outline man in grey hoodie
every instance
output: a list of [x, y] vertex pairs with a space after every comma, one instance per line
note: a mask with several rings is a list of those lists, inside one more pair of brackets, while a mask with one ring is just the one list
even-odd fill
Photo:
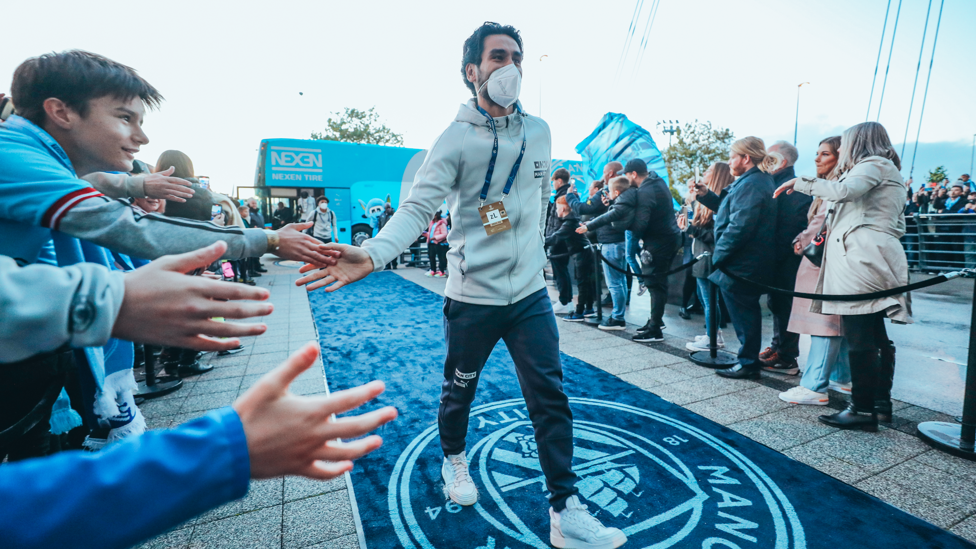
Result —
[[383, 269], [385, 265], [410, 245], [445, 199], [453, 216], [448, 255], [449, 273], [444, 310], [447, 350], [438, 421], [444, 460], [441, 471], [451, 499], [460, 505], [474, 505], [479, 495], [469, 472], [464, 451], [470, 409], [482, 368], [496, 343], [503, 338], [514, 360], [535, 434], [539, 460], [550, 494], [551, 543], [556, 547], [615, 548], [627, 541], [620, 529], [604, 527], [580, 502], [573, 465], [573, 421], [568, 399], [563, 390], [557, 326], [542, 271], [546, 261], [543, 238], [552, 142], [548, 125], [539, 118], [525, 114], [517, 100], [521, 82], [522, 40], [516, 28], [486, 22], [464, 43], [461, 73], [474, 98], [461, 106], [455, 120], [434, 143], [417, 174], [409, 195], [380, 234], [364, 243], [362, 249], [333, 243], [326, 246], [341, 253], [336, 265], [319, 270], [312, 264], [301, 270], [309, 274], [297, 282], [312, 290], [324, 286], [331, 292]]

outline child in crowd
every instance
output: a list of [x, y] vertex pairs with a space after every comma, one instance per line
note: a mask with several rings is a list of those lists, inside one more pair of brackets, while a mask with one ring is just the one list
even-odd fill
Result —
[[553, 248], [555, 244], [562, 242], [574, 260], [574, 275], [577, 282], [578, 292], [576, 311], [564, 317], [563, 320], [571, 322], [581, 322], [587, 317], [596, 316], [593, 306], [595, 298], [595, 285], [592, 253], [588, 247], [589, 241], [585, 236], [576, 233], [576, 228], [580, 226], [580, 221], [568, 205], [565, 196], [560, 196], [556, 201], [556, 213], [559, 224], [556, 229], [546, 240], [546, 247]]
[[[598, 327], [603, 330], [623, 330], [627, 327], [624, 318], [627, 297], [626, 276], [622, 271], [624, 267], [625, 243], [621, 242], [602, 243], [602, 254], [609, 264], [604, 266], [605, 275], [613, 302], [613, 309], [610, 316]], [[635, 218], [637, 203], [637, 189], [632, 187], [627, 177], [618, 177], [610, 181], [608, 197], [612, 202], [609, 211], [582, 225], [575, 231], [580, 234], [608, 225], [621, 232], [630, 228]]]

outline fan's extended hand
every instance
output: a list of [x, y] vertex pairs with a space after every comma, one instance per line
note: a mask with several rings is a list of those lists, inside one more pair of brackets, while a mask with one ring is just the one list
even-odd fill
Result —
[[319, 265], [307, 264], [300, 268], [300, 273], [309, 273], [296, 281], [296, 285], [306, 285], [309, 291], [324, 287], [326, 292], [332, 292], [346, 285], [360, 280], [373, 272], [374, 266], [371, 258], [367, 252], [361, 248], [348, 245], [331, 243], [324, 246], [327, 250], [339, 252], [339, 256], [335, 260], [337, 264], [323, 267]]

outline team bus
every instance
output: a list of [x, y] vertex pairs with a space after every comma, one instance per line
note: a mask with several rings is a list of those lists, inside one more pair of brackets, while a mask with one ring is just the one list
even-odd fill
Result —
[[302, 191], [316, 199], [320, 196], [327, 196], [331, 210], [335, 212], [338, 232], [337, 239], [340, 243], [359, 245], [376, 234], [378, 218], [387, 203], [398, 209], [401, 199], [406, 197], [414, 178], [426, 155], [426, 150], [320, 140], [266, 139], [261, 141], [253, 189], [237, 188], [238, 198], [245, 197], [249, 191], [258, 198], [266, 221], [270, 222], [279, 202], [292, 212], [297, 212], [298, 200]]

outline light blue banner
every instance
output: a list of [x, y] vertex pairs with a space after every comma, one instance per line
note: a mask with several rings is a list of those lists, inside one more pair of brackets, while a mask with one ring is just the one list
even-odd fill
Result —
[[668, 173], [662, 154], [648, 131], [628, 119], [624, 114], [614, 113], [607, 113], [595, 130], [576, 147], [576, 152], [580, 154], [586, 167], [588, 181], [601, 179], [604, 167], [608, 162], [618, 161], [625, 165], [628, 160], [635, 158], [644, 160], [649, 169], [657, 173], [664, 181], [669, 183]]

